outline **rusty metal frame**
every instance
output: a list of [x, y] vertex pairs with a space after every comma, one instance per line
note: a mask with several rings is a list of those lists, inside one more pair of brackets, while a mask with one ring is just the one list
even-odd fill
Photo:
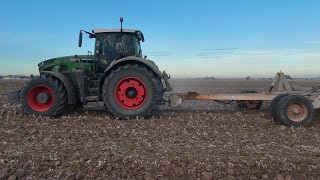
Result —
[[188, 94], [183, 95], [183, 99], [186, 100], [214, 100], [218, 101], [231, 100], [231, 101], [238, 100], [271, 100], [275, 97], [278, 95], [269, 94], [255, 93], [241, 93], [235, 94], [237, 93], [225, 94], [227, 93], [217, 94], [205, 95], [190, 93], [186, 93]]
[[[302, 95], [306, 97], [311, 100], [315, 109], [320, 108], [320, 95], [313, 94], [316, 92], [309, 92], [300, 87], [293, 88], [289, 83], [284, 73], [279, 71], [275, 77], [270, 87], [269, 92], [263, 93], [225, 93], [209, 94], [205, 95], [194, 92], [182, 93], [171, 94], [168, 100], [170, 104], [168, 105], [172, 107], [177, 107], [182, 104], [186, 100], [202, 100], [225, 101], [237, 101], [241, 100], [250, 101], [256, 101], [260, 100], [265, 101], [270, 101], [274, 98], [280, 94], [298, 94]], [[297, 91], [294, 89], [299, 89]]]
[[289, 92], [293, 91], [293, 89], [289, 83], [284, 73], [280, 71], [275, 77], [270, 87], [269, 92], [282, 92], [284, 91]]

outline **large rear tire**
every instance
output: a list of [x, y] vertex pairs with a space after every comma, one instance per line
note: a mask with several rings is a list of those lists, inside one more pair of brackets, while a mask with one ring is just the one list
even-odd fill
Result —
[[163, 100], [163, 96], [164, 92], [163, 90], [163, 86], [160, 76], [157, 80], [157, 102], [155, 108], [156, 109], [162, 104]]
[[22, 89], [20, 93], [20, 102], [22, 103], [22, 107], [25, 113], [30, 115], [43, 116], [50, 116], [57, 117], [62, 115], [65, 111], [67, 104], [67, 94], [66, 90], [61, 82], [57, 79], [50, 76], [41, 76], [41, 77], [33, 79], [27, 83]]
[[120, 66], [115, 70], [112, 71], [105, 79], [103, 87], [103, 99], [105, 104], [107, 108], [113, 115], [122, 119], [129, 118], [142, 117], [146, 117], [152, 114], [153, 110], [157, 109], [159, 102], [162, 97], [162, 92], [158, 92], [160, 88], [160, 85], [158, 81], [158, 77], [150, 70], [147, 67], [136, 64], [125, 64], [127, 65]]
[[308, 126], [312, 123], [314, 116], [314, 108], [310, 100], [303, 96], [299, 95], [290, 95], [285, 97], [281, 98], [277, 106], [276, 111], [279, 121], [288, 126], [299, 127], [304, 126]]

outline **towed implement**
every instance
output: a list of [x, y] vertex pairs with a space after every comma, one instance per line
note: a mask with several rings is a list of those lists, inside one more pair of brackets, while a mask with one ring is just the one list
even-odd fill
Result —
[[268, 92], [259, 93], [255, 91], [250, 90], [246, 90], [239, 93], [235, 93], [229, 94], [225, 93], [219, 94], [200, 94], [193, 92], [186, 93], [182, 94], [173, 94], [168, 97], [169, 102], [171, 107], [176, 107], [183, 103], [184, 101], [189, 100], [210, 100], [220, 102], [225, 102], [236, 101], [239, 109], [256, 110], [261, 109], [263, 101], [270, 101], [269, 106], [269, 112], [273, 120], [281, 123], [288, 126], [298, 127], [311, 125], [314, 118], [314, 110], [320, 108], [320, 92], [318, 91], [320, 87], [312, 87], [311, 89], [297, 86], [291, 86], [286, 78], [285, 74], [283, 72], [279, 72], [275, 77], [270, 87]]
[[8, 96], [9, 101], [13, 103], [21, 103], [24, 112], [30, 115], [34, 115], [56, 117], [63, 115], [67, 109], [72, 109], [83, 106], [89, 102], [103, 102], [106, 107], [113, 115], [122, 119], [126, 118], [143, 117], [151, 116], [158, 106], [167, 102], [172, 107], [177, 107], [186, 100], [211, 100], [219, 102], [228, 101], [236, 101], [240, 109], [256, 110], [261, 108], [263, 101], [271, 101], [269, 107], [269, 111], [273, 119], [286, 125], [298, 127], [310, 125], [313, 120], [314, 114], [314, 109], [320, 108], [320, 95], [317, 90], [320, 88], [305, 89], [291, 86], [282, 72], [277, 74], [268, 92], [264, 93], [248, 90], [235, 94], [211, 94], [205, 95], [196, 93], [176, 94], [164, 93], [173, 90], [168, 81], [170, 77], [165, 71], [161, 72], [154, 62], [143, 57], [140, 42], [144, 42], [144, 37], [141, 31], [130, 29], [122, 29], [123, 18], [120, 18], [121, 25], [121, 29], [93, 29], [92, 32], [81, 30], [79, 34], [79, 40], [78, 47], [82, 46], [83, 33], [87, 34], [90, 39], [95, 39], [95, 45], [93, 53], [89, 50], [87, 55], [80, 55], [60, 57], [47, 60], [38, 64], [40, 76], [32, 79], [19, 91], [10, 92]]

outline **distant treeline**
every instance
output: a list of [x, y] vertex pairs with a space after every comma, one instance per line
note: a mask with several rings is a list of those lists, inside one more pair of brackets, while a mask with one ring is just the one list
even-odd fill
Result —
[[[254, 79], [269, 80], [270, 80], [274, 79], [270, 77], [268, 78], [252, 78], [251, 76], [247, 76], [243, 79], [249, 80]], [[203, 78], [195, 78], [197, 79], [208, 80], [212, 80], [217, 79], [213, 76], [207, 76]], [[316, 78], [293, 78], [289, 75], [285, 75], [288, 80], [297, 79], [318, 79]], [[221, 78], [224, 79], [234, 79], [232, 78]], [[233, 78], [236, 79], [242, 79], [240, 78]], [[219, 79], [221, 79], [220, 77]]]
[[10, 75], [0, 76], [0, 79], [29, 79], [35, 77], [35, 76], [31, 74], [31, 75], [28, 76], [24, 75]]

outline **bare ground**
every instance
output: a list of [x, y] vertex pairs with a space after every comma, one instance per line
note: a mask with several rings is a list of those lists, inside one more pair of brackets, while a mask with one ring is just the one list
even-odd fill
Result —
[[[273, 122], [267, 112], [267, 103], [264, 103], [263, 110], [254, 112], [238, 111], [234, 103], [223, 105], [212, 102], [199, 102], [193, 101], [185, 103], [182, 107], [173, 110], [163, 107], [151, 119], [136, 119], [124, 121], [116, 119], [102, 108], [86, 107], [81, 110], [56, 119], [25, 116], [19, 106], [10, 106], [6, 101], [5, 95], [11, 90], [20, 88], [24, 82], [20, 81], [10, 81], [0, 80], [0, 179], [12, 178], [29, 179], [108, 179], [280, 179], [320, 179], [320, 125], [318, 112], [312, 126], [307, 128], [290, 128]], [[262, 92], [267, 89], [271, 81], [216, 80], [212, 81], [192, 80], [174, 80], [173, 84], [176, 92], [196, 91], [200, 93], [227, 92], [237, 92], [244, 89], [254, 89]], [[316, 81], [292, 82], [292, 83], [306, 86], [319, 85]]]

